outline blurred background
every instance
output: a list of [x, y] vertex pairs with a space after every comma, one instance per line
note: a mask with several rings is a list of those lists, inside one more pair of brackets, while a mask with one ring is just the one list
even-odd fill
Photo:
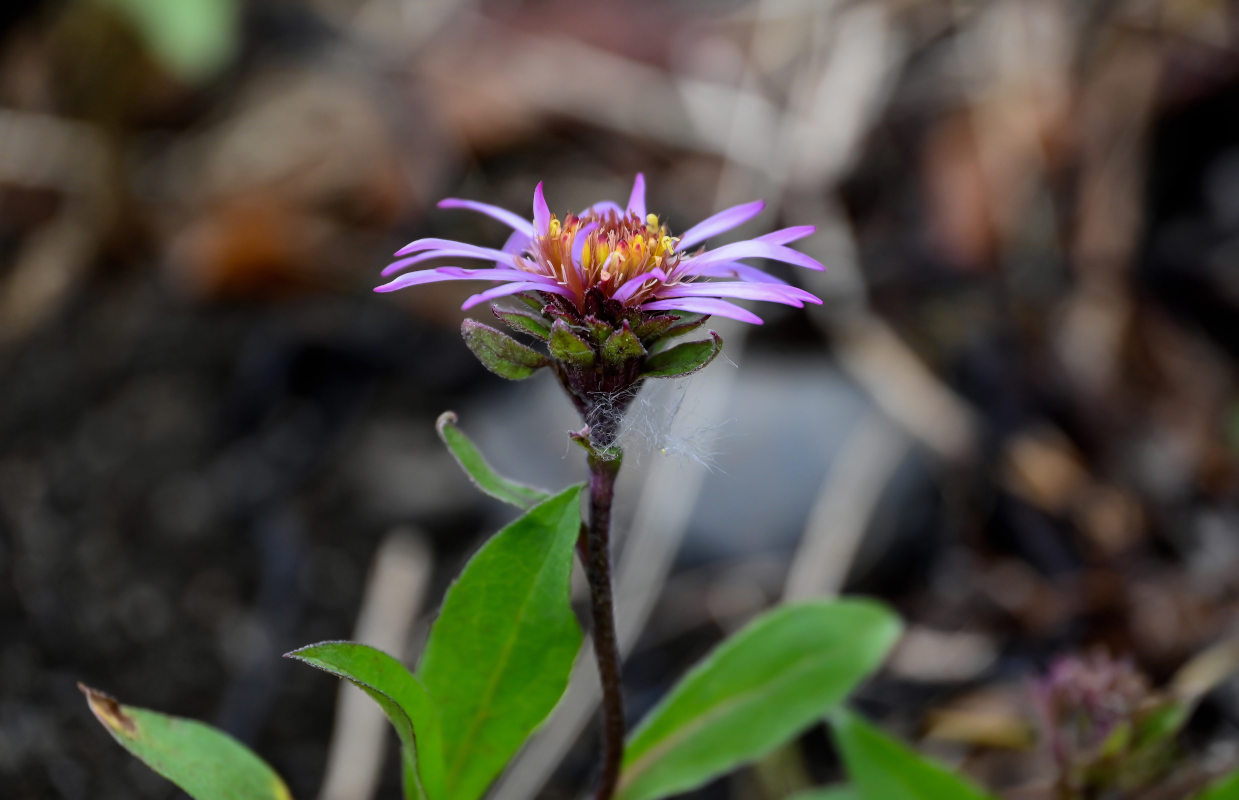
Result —
[[[805, 311], [763, 305], [764, 326], [720, 325], [726, 356], [690, 382], [650, 386], [631, 418], [621, 496], [619, 589], [630, 711], [635, 720], [715, 641], [779, 599], [856, 592], [882, 597], [907, 617], [910, 633], [886, 670], [857, 700], [879, 723], [1013, 797], [1046, 798], [1053, 762], [1033, 736], [1029, 686], [1057, 656], [1103, 648], [1161, 686], [1182, 684], [1182, 665], [1212, 655], [1172, 779], [1140, 797], [1173, 797], [1239, 760], [1239, 683], [1232, 679], [1239, 614], [1239, 11], [1224, 0], [716, 0], [45, 0], [8, 0], [0, 14], [0, 775], [8, 798], [167, 798], [176, 792], [108, 740], [76, 691], [79, 679], [132, 703], [216, 723], [252, 745], [285, 776], [296, 797], [344, 800], [398, 796], [390, 736], [327, 677], [279, 658], [287, 649], [322, 639], [360, 638], [414, 660], [435, 606], [465, 556], [511, 513], [473, 491], [435, 440], [433, 419], [450, 408], [503, 471], [551, 488], [579, 479], [582, 465], [563, 434], [578, 423], [548, 374], [514, 385], [485, 373], [459, 341], [460, 301], [476, 289], [453, 282], [379, 297], [370, 291], [393, 250], [422, 235], [500, 245], [507, 231], [481, 216], [433, 207], [442, 196], [475, 198], [526, 213], [538, 179], [559, 213], [605, 198], [624, 200], [636, 171], [647, 174], [650, 206], [680, 231], [721, 207], [762, 196], [768, 210], [741, 233], [808, 222], [820, 231], [802, 244], [829, 272], [775, 271], [826, 299]], [[587, 674], [494, 793], [497, 798], [572, 798], [590, 779], [595, 697]], [[820, 729], [791, 749], [691, 796], [777, 799], [839, 773]]]

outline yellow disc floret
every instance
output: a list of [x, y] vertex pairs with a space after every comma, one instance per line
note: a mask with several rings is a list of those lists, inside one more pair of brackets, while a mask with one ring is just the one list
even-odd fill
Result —
[[[656, 214], [648, 214], [643, 220], [634, 213], [604, 212], [590, 212], [583, 216], [566, 215], [562, 221], [556, 216], [551, 217], [546, 235], [537, 236], [531, 241], [525, 257], [518, 262], [528, 271], [548, 275], [570, 290], [579, 305], [589, 289], [596, 288], [606, 297], [611, 297], [616, 290], [633, 279], [657, 269], [669, 276], [667, 282], [654, 275], [624, 299], [626, 304], [636, 304], [649, 297], [660, 284], [670, 282], [673, 270], [680, 260], [680, 254], [676, 252], [677, 238], [672, 236]], [[573, 259], [573, 254], [580, 252], [579, 268]], [[577, 242], [577, 237], [584, 234], [585, 242]]]

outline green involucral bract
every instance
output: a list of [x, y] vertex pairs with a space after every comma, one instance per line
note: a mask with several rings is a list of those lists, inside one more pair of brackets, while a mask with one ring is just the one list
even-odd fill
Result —
[[477, 800], [534, 729], [546, 718], [563, 693], [583, 636], [570, 607], [569, 584], [575, 545], [581, 525], [581, 490], [579, 484], [547, 499], [492, 537], [472, 558], [447, 593], [443, 607], [433, 626], [418, 673], [439, 710], [444, 746], [445, 796], [451, 800]]
[[711, 331], [711, 339], [682, 343], [646, 358], [642, 374], [644, 378], [672, 377], [681, 377], [695, 372], [705, 367], [722, 351], [722, 340], [717, 334]]
[[595, 359], [594, 350], [588, 341], [575, 333], [563, 319], [555, 319], [551, 329], [551, 335], [548, 347], [550, 354], [555, 360], [567, 363], [575, 367], [584, 369], [593, 366]]
[[738, 766], [757, 759], [803, 731], [844, 700], [853, 688], [880, 665], [902, 630], [899, 620], [880, 604], [861, 600], [807, 602], [778, 608], [758, 618], [713, 651], [685, 677], [633, 732], [626, 747], [618, 800], [651, 800], [686, 791]]
[[462, 325], [462, 335], [466, 344], [478, 359], [488, 370], [501, 377], [513, 380], [520, 380], [531, 376], [538, 369], [549, 363], [546, 357], [502, 332], [471, 319], [465, 319]]
[[123, 747], [158, 773], [175, 784], [196, 800], [291, 800], [291, 796], [282, 780], [269, 766], [242, 744], [226, 734], [203, 723], [121, 704], [107, 695], [79, 684], [95, 717]]
[[515, 331], [529, 335], [542, 341], [547, 341], [550, 337], [550, 327], [545, 317], [538, 313], [532, 313], [528, 311], [519, 309], [503, 309], [495, 307], [491, 309], [497, 317]]

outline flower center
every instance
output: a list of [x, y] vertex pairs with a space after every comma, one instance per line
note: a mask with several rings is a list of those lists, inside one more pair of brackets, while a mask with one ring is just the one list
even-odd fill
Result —
[[[660, 284], [678, 282], [672, 274], [681, 257], [675, 249], [678, 241], [654, 213], [642, 219], [635, 214], [609, 210], [603, 213], [591, 211], [580, 217], [571, 213], [562, 220], [552, 215], [546, 235], [535, 237], [530, 243], [523, 266], [530, 271], [548, 275], [573, 292], [579, 307], [587, 290], [597, 288], [608, 298], [629, 281], [649, 275], [637, 291], [626, 291], [623, 301], [627, 306], [643, 302]], [[650, 272], [660, 269], [666, 280]]]

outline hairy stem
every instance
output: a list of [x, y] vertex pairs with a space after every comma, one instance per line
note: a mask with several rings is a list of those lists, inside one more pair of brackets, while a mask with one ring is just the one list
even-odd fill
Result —
[[605, 458], [592, 451], [588, 458], [590, 473], [590, 499], [589, 518], [583, 555], [591, 596], [592, 639], [599, 672], [602, 694], [602, 759], [600, 777], [594, 800], [608, 800], [614, 795], [619, 778], [624, 736], [624, 718], [619, 655], [614, 618], [609, 539], [610, 521], [615, 482], [621, 462], [617, 448], [612, 447]]

